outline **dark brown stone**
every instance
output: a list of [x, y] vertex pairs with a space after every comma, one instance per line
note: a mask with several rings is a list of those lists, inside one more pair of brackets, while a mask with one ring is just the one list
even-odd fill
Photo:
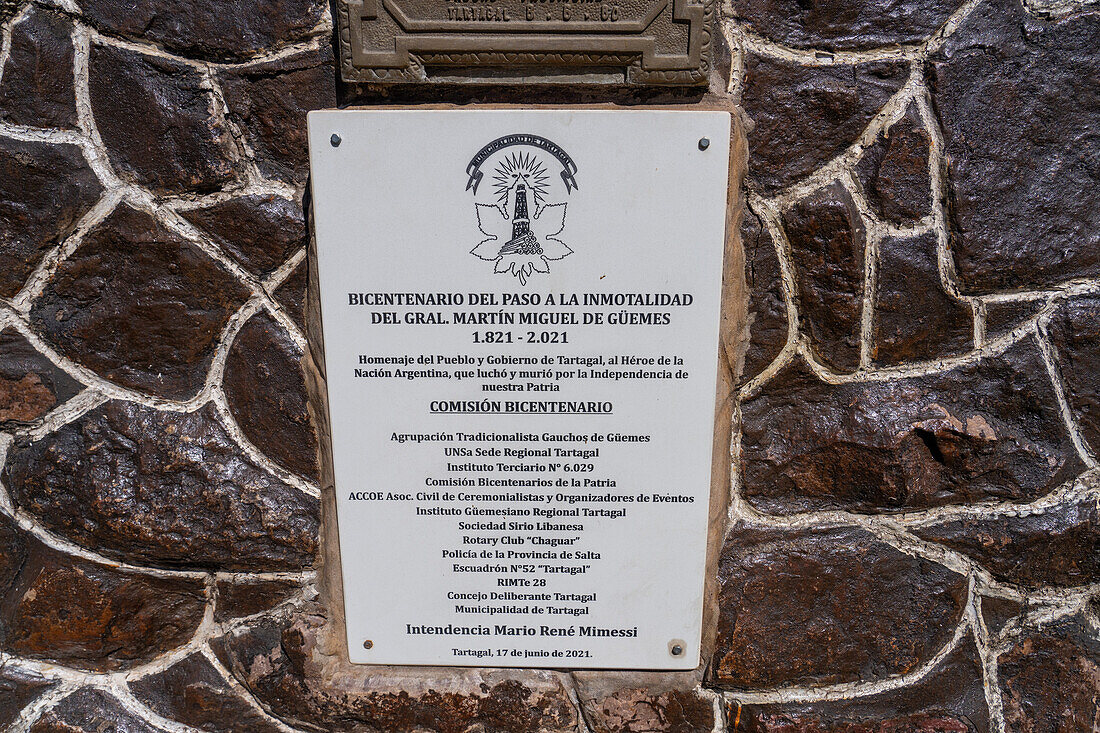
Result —
[[1031, 632], [1022, 637], [1010, 651], [998, 657], [999, 671], [1006, 731], [1025, 733], [1081, 733], [1095, 730], [1100, 719], [1100, 644], [1093, 634], [1071, 622], [1065, 622], [1053, 628]]
[[9, 668], [0, 669], [0, 726], [7, 727], [18, 720], [23, 709], [34, 700], [53, 687], [56, 683], [37, 674], [24, 672]]
[[820, 530], [768, 530], [736, 525], [728, 536], [719, 561], [719, 617], [716, 648], [710, 670], [711, 682], [725, 688], [746, 689], [877, 680], [911, 672], [933, 656], [948, 642], [962, 613], [967, 591], [966, 578], [928, 561], [901, 553], [863, 530], [851, 528]]
[[574, 733], [578, 724], [578, 714], [563, 686], [547, 674], [529, 671], [517, 675], [486, 670], [469, 677], [454, 669], [448, 679], [392, 676], [372, 679], [370, 685], [338, 686], [318, 673], [316, 638], [325, 621], [318, 608], [295, 613], [285, 612], [232, 632], [211, 642], [213, 650], [237, 679], [273, 714], [294, 726], [333, 733], [373, 730], [407, 733], [423, 730], [458, 733], [475, 730], [485, 733], [519, 733], [523, 732]]
[[252, 273], [262, 277], [272, 272], [306, 244], [306, 231], [302, 208], [296, 201], [272, 195], [253, 195], [229, 199], [206, 208], [184, 211], [183, 216], [213, 238], [215, 242]]
[[788, 366], [742, 407], [744, 492], [751, 503], [763, 511], [782, 513], [827, 509], [869, 512], [915, 509], [993, 499], [1031, 501], [1046, 494], [1080, 472], [1083, 467], [1062, 422], [1058, 404], [1036, 344], [1028, 338], [997, 357], [927, 376], [832, 385], [822, 384], [800, 361]]
[[987, 303], [985, 309], [985, 333], [988, 340], [1005, 334], [1022, 325], [1026, 321], [1036, 315], [1045, 305], [1045, 300], [1039, 300], [1001, 302]]
[[958, 4], [941, 0], [890, 0], [884, 1], [863, 0], [841, 3], [811, 3], [794, 0], [736, 0], [733, 5], [735, 16], [747, 27], [769, 39], [794, 48], [810, 48], [829, 51], [844, 50], [869, 50], [877, 47], [920, 42], [943, 24]]
[[10, 449], [3, 477], [17, 503], [58, 534], [111, 557], [171, 567], [238, 570], [293, 570], [311, 566], [317, 545], [318, 509], [316, 500], [269, 475], [241, 453], [218, 421], [212, 404], [192, 413], [162, 412], [131, 403], [111, 401], [37, 441], [19, 440]]
[[23, 141], [0, 136], [0, 296], [11, 297], [19, 291], [45, 253], [70, 234], [78, 222], [98, 200], [102, 187], [77, 146]]
[[749, 337], [741, 377], [743, 382], [750, 380], [761, 372], [778, 356], [788, 337], [788, 325], [780, 265], [774, 244], [761, 219], [746, 204], [741, 229], [741, 237], [745, 252], [746, 266], [746, 280], [749, 290], [748, 321]]
[[72, 128], [77, 125], [77, 117], [73, 68], [74, 52], [70, 34], [72, 29], [71, 23], [63, 16], [32, 6], [25, 17], [12, 28], [10, 54], [4, 67], [0, 91], [0, 119], [29, 127]]
[[273, 62], [223, 71], [220, 76], [231, 118], [244, 130], [251, 147], [256, 154], [258, 166], [264, 174], [295, 183], [304, 183], [308, 174], [306, 115], [309, 110], [335, 107], [335, 76], [331, 49], [327, 45], [320, 50]]
[[1100, 510], [1093, 499], [1077, 503], [1066, 503], [1044, 511], [1037, 511], [1020, 516], [1001, 516], [959, 519], [915, 530], [920, 537], [945, 545], [968, 555], [986, 568], [997, 579], [1031, 588], [1049, 585], [1062, 586], [1082, 586], [1100, 581]]
[[746, 62], [746, 73], [742, 104], [755, 126], [749, 133], [749, 180], [766, 193], [773, 193], [805, 177], [844, 151], [856, 140], [879, 110], [904, 83], [909, 73], [907, 64], [900, 62], [874, 62], [850, 66], [810, 67], [750, 54]]
[[1012, 599], [993, 596], [982, 596], [980, 606], [983, 620], [989, 633], [993, 635], [1000, 633], [1008, 623], [1022, 615], [1027, 609], [1027, 604]]
[[88, 562], [58, 552], [23, 534], [11, 521], [0, 516], [0, 648], [19, 656], [56, 661], [71, 667], [101, 671], [126, 669], [150, 660], [190, 639], [201, 621], [205, 603], [202, 583], [196, 580], [154, 577]]
[[147, 214], [122, 206], [88, 234], [82, 246], [62, 264], [30, 313], [32, 326], [64, 354], [118, 384], [168, 398], [187, 399], [202, 388], [219, 337], [230, 314], [247, 298], [249, 292], [196, 246], [168, 231]]
[[242, 579], [240, 580], [219, 580], [217, 584], [217, 602], [214, 615], [215, 620], [219, 622], [234, 618], [248, 616], [271, 609], [299, 591], [301, 586], [297, 582], [288, 580], [258, 580]]
[[306, 404], [306, 389], [300, 363], [302, 352], [279, 325], [265, 313], [261, 312], [251, 318], [239, 332], [226, 360], [224, 386], [227, 402], [236, 420], [249, 441], [290, 471], [311, 479], [317, 479], [317, 440]]
[[231, 138], [223, 122], [214, 114], [215, 104], [210, 91], [204, 88], [203, 76], [195, 69], [181, 62], [110, 46], [94, 45], [91, 52], [90, 93], [97, 126], [113, 165], [119, 173], [159, 193], [209, 192], [235, 179]]
[[742, 705], [734, 699], [727, 711], [731, 733], [987, 733], [990, 729], [983, 679], [983, 669], [977, 649], [970, 637], [966, 639], [923, 678], [909, 685], [874, 695], [823, 702], [775, 705]]
[[303, 260], [278, 288], [274, 294], [275, 299], [282, 305], [286, 313], [301, 329], [305, 330], [305, 303], [308, 278], [308, 269], [307, 264]]
[[130, 688], [136, 697], [161, 716], [212, 733], [274, 733], [281, 730], [231, 689], [212, 664], [200, 654], [193, 654], [161, 672], [130, 683]]
[[880, 219], [897, 224], [908, 224], [929, 214], [931, 206], [931, 187], [929, 170], [930, 136], [924, 128], [917, 110], [911, 106], [903, 118], [879, 135], [873, 145], [865, 151], [856, 168], [864, 194], [871, 208]]
[[1100, 12], [1075, 12], [1056, 20], [1026, 12], [1018, 0], [995, 0], [977, 7], [932, 58], [928, 73], [935, 109], [943, 129], [951, 202], [952, 247], [962, 288], [972, 294], [1050, 286], [1069, 279], [1100, 274], [1100, 172], [1095, 153], [1100, 147], [1100, 84], [1094, 83], [1100, 74]]
[[0, 330], [0, 427], [4, 427], [6, 423], [29, 423], [43, 416], [56, 405], [70, 398], [79, 392], [82, 386], [43, 356], [14, 328]]
[[712, 701], [692, 691], [673, 690], [658, 694], [646, 689], [629, 688], [595, 700], [586, 700], [582, 703], [588, 728], [594, 733], [711, 733], [714, 729], [714, 710]]
[[895, 365], [910, 361], [923, 361], [963, 353], [973, 348], [973, 314], [969, 307], [948, 295], [941, 282], [937, 261], [937, 238], [933, 232], [913, 237], [898, 238], [887, 236], [879, 242], [876, 299], [873, 321], [873, 359], [876, 364]]
[[30, 729], [30, 733], [163, 733], [160, 729], [135, 716], [124, 708], [116, 698], [101, 690], [93, 688], [84, 688], [71, 694], [39, 718]]
[[326, 5], [318, 0], [248, 0], [228, 3], [215, 0], [96, 0], [82, 11], [90, 22], [109, 34], [154, 42], [177, 54], [209, 60], [241, 59], [307, 39], [321, 19]]
[[803, 327], [819, 359], [836, 368], [850, 371], [858, 367], [860, 360], [860, 337], [864, 274], [865, 230], [854, 201], [840, 183], [834, 183], [793, 206], [783, 218], [794, 264]]
[[1058, 367], [1068, 401], [1078, 426], [1087, 442], [1094, 451], [1100, 451], [1100, 298], [1090, 297], [1064, 303], [1052, 317], [1048, 329], [1049, 337], [1056, 351]]

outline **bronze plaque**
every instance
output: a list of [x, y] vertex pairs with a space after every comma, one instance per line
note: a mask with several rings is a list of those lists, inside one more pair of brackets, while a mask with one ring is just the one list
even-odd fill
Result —
[[338, 18], [342, 75], [345, 81], [383, 83], [454, 81], [566, 81], [577, 83], [652, 85], [703, 85], [708, 80], [712, 0], [338, 0]]

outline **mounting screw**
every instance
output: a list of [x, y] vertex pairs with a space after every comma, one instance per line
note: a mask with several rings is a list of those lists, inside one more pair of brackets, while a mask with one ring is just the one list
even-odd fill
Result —
[[679, 645], [675, 645], [671, 648], [671, 652], [673, 656], [679, 656], [683, 654], [683, 648]]
[[[369, 639], [363, 642], [363, 647], [366, 649], [371, 649], [373, 646], [373, 641]], [[334, 138], [339, 139], [338, 137], [334, 135]]]
[[709, 148], [710, 142], [709, 138], [704, 137], [699, 140], [698, 144], [699, 150], [705, 150]]
[[333, 147], [337, 147], [341, 144], [342, 140], [339, 134], [333, 133], [330, 137], [330, 142]]

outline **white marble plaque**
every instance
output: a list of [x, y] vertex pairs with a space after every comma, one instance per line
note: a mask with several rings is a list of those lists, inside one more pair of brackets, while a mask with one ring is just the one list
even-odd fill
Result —
[[537, 110], [422, 111], [314, 111], [309, 117], [313, 197], [348, 642], [355, 663], [507, 667], [691, 669], [699, 663], [731, 116], [722, 112]]

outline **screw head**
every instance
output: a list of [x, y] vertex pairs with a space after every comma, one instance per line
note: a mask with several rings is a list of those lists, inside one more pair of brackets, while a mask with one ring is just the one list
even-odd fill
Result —
[[670, 651], [673, 656], [679, 656], [683, 654], [683, 647], [679, 645], [672, 646]]
[[705, 150], [709, 148], [710, 142], [709, 138], [703, 137], [698, 142], [698, 146], [700, 150]]
[[339, 134], [333, 133], [330, 137], [330, 143], [333, 147], [337, 147], [341, 144], [342, 140]]
[[373, 641], [369, 639], [363, 642], [363, 647], [366, 649], [371, 649], [373, 646]]

